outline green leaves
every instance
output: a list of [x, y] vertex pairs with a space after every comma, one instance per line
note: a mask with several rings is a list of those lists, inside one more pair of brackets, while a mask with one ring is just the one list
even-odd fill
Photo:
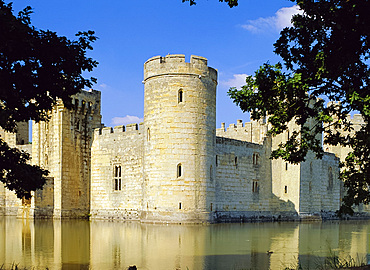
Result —
[[[48, 113], [60, 98], [67, 107], [71, 106], [71, 97], [85, 87], [91, 87], [96, 80], [95, 78], [86, 79], [82, 75], [82, 71], [91, 71], [99, 64], [94, 60], [86, 56], [87, 50], [92, 50], [91, 43], [97, 39], [93, 31], [81, 32], [77, 33], [77, 40], [70, 40], [50, 30], [38, 30], [32, 26], [30, 16], [32, 9], [28, 6], [16, 16], [12, 14], [12, 5], [0, 0], [0, 127], [9, 132], [16, 132], [17, 122], [32, 120], [39, 121], [48, 120]], [[24, 197], [29, 198], [31, 191], [42, 187], [47, 171], [28, 164], [29, 156], [23, 152], [8, 147], [4, 141], [0, 140], [0, 179], [10, 190], [14, 190], [19, 198]]]
[[[308, 151], [314, 151], [317, 157], [322, 157], [321, 133], [325, 133], [324, 143], [346, 147], [351, 147], [353, 151], [343, 164], [346, 168], [340, 175], [349, 191], [344, 199], [345, 206], [341, 209], [351, 209], [351, 204], [369, 203], [370, 168], [370, 134], [369, 130], [370, 112], [370, 70], [368, 60], [370, 56], [370, 17], [367, 13], [370, 8], [370, 1], [355, 0], [351, 1], [343, 0], [295, 0], [304, 13], [293, 16], [293, 27], [284, 29], [275, 44], [275, 53], [282, 57], [283, 63], [275, 65], [263, 64], [254, 76], [247, 77], [245, 86], [240, 90], [230, 89], [229, 95], [242, 110], [251, 112], [251, 118], [256, 120], [267, 116], [271, 127], [270, 134], [277, 135], [285, 131], [289, 122], [295, 122], [297, 132], [293, 132], [288, 141], [280, 145], [272, 154], [272, 158], [281, 158], [292, 163], [303, 162]], [[363, 116], [364, 124], [361, 130], [353, 130], [348, 114], [358, 110]], [[325, 106], [326, 101], [336, 101]]]
[[16, 194], [18, 198], [24, 198], [29, 199], [31, 196], [31, 191], [42, 188], [42, 187], [45, 182], [48, 171], [42, 169], [36, 166], [33, 166], [27, 163], [29, 159], [29, 155], [26, 153], [15, 148], [11, 148], [0, 138], [0, 162], [1, 166], [0, 175], [0, 181], [4, 183], [9, 190], [13, 190]]
[[59, 97], [66, 105], [70, 104], [70, 96], [87, 87], [91, 87], [96, 80], [94, 78], [86, 79], [81, 75], [83, 71], [90, 71], [99, 64], [93, 59], [86, 57], [86, 51], [92, 49], [91, 43], [97, 39], [92, 31], [77, 33], [78, 41], [72, 41], [49, 30], [37, 30], [30, 25], [31, 8], [27, 7], [16, 18], [12, 13], [11, 5], [0, 1], [0, 81], [4, 82], [0, 86], [0, 101], [1, 105], [0, 116], [0, 126], [6, 130], [11, 132], [15, 131], [16, 122], [32, 119], [37, 121], [48, 120], [44, 112], [51, 109]]

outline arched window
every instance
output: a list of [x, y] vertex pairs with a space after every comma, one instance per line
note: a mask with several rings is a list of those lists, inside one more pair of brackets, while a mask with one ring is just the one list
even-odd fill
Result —
[[177, 166], [177, 178], [182, 177], [183, 173], [182, 169], [182, 165], [180, 162]]
[[184, 98], [184, 94], [182, 89], [181, 88], [178, 92], [178, 103], [182, 103]]

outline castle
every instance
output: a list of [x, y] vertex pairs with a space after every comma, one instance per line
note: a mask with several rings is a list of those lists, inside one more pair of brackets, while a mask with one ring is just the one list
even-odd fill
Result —
[[[135, 124], [113, 127], [102, 127], [101, 118], [100, 92], [94, 90], [82, 91], [74, 96], [72, 109], [66, 109], [61, 101], [49, 112], [51, 121], [32, 124], [32, 144], [24, 145], [28, 140], [28, 127], [26, 123], [19, 125], [17, 134], [0, 133], [10, 146], [16, 146], [32, 154], [32, 163], [50, 171], [49, 178], [43, 189], [34, 192], [31, 201], [18, 200], [13, 193], [0, 185], [0, 214], [34, 217], [63, 218], [74, 218], [89, 217], [93, 219], [135, 220], [151, 222], [199, 223], [206, 222], [239, 221], [254, 219], [298, 218], [331, 216], [339, 208], [343, 191], [339, 176], [339, 159], [346, 150], [336, 147], [328, 147], [322, 159], [316, 159], [313, 153], [309, 153], [305, 162], [295, 165], [269, 158], [272, 150], [289, 137], [289, 133], [298, 128], [294, 123], [288, 123], [289, 130], [275, 137], [267, 136], [268, 124], [263, 120], [244, 123], [240, 120], [226, 128], [224, 123], [216, 130], [216, 101], [217, 71], [207, 65], [207, 58], [191, 56], [190, 63], [186, 62], [184, 54], [150, 58], [144, 65], [144, 122], [139, 125]], [[361, 125], [361, 116], [355, 115], [356, 125]]]

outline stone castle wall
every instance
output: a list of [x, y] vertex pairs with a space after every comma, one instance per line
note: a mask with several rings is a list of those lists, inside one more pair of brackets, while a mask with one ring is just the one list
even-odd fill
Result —
[[139, 127], [135, 124], [125, 126], [118, 126], [113, 129], [109, 127], [95, 130], [94, 135], [94, 141], [92, 147], [92, 159], [91, 163], [92, 167], [91, 192], [91, 218], [110, 219], [131, 219], [138, 220], [141, 208], [142, 201], [143, 153], [143, 125]]
[[[32, 163], [49, 170], [50, 174], [49, 176], [53, 178], [53, 190], [45, 189], [45, 193], [53, 193], [52, 213], [49, 212], [50, 207], [45, 207], [44, 203], [35, 206], [35, 215], [45, 217], [52, 216], [56, 218], [65, 217], [85, 217], [89, 214], [90, 204], [90, 188], [91, 148], [93, 133], [93, 129], [97, 128], [101, 126], [100, 103], [100, 91], [89, 90], [91, 91], [82, 91], [74, 96], [72, 102], [72, 108], [68, 109], [59, 101], [50, 113], [50, 120], [46, 122], [33, 123]], [[49, 198], [51, 197], [38, 192], [38, 198]], [[46, 204], [51, 206], [51, 201]]]
[[144, 190], [142, 219], [147, 221], [166, 220], [190, 221], [209, 220], [209, 208], [214, 199], [214, 184], [210, 180], [210, 167], [214, 167], [215, 127], [217, 71], [207, 66], [207, 59], [192, 55], [189, 62], [185, 62], [185, 55], [168, 55], [164, 57], [153, 57], [144, 64], [144, 84], [145, 88], [144, 101], [144, 124], [146, 132], [144, 143]]
[[[187, 63], [184, 55], [167, 55], [150, 58], [144, 65], [144, 122], [139, 125], [135, 124], [113, 127], [102, 127], [100, 111], [100, 92], [91, 90], [79, 93], [73, 99], [73, 106], [67, 110], [60, 101], [50, 113], [50, 122], [33, 123], [32, 163], [51, 171], [44, 189], [35, 192], [31, 206], [36, 217], [68, 218], [78, 218], [90, 216], [95, 219], [139, 220], [145, 222], [206, 222], [239, 221], [264, 218], [275, 219], [282, 217], [297, 219], [301, 217], [316, 215], [322, 217], [325, 212], [329, 215], [338, 210], [341, 196], [341, 184], [339, 180], [338, 158], [333, 154], [326, 153], [320, 161], [312, 153], [308, 154], [306, 161], [296, 165], [269, 158], [271, 153], [280, 143], [285, 142], [298, 127], [293, 121], [287, 125], [289, 130], [272, 138], [267, 135], [268, 127], [265, 120], [244, 123], [240, 120], [225, 129], [225, 124], [216, 130], [216, 99], [217, 71], [207, 66], [207, 59], [193, 55]], [[22, 202], [4, 188], [0, 186], [0, 214], [19, 213]], [[22, 126], [17, 134], [0, 133], [12, 146], [28, 141], [27, 128]], [[28, 144], [21, 148], [31, 150]]]
[[223, 137], [243, 141], [250, 142], [258, 144], [263, 144], [265, 137], [266, 139], [268, 129], [267, 124], [263, 121], [254, 121], [243, 123], [243, 120], [237, 120], [237, 124], [230, 124], [228, 128], [225, 129], [225, 123], [221, 123], [221, 128], [216, 129], [216, 136]]
[[216, 176], [215, 180], [216, 192], [215, 191], [216, 202], [213, 211], [217, 211], [217, 219], [233, 219], [248, 218], [257, 215], [271, 215], [271, 210], [270, 200], [271, 198], [271, 178], [269, 177], [271, 170], [270, 161], [266, 153], [269, 147], [269, 143], [267, 139], [263, 145], [227, 138], [217, 137], [216, 154]]
[[[10, 147], [16, 147], [32, 155], [32, 149], [29, 143], [29, 137], [28, 130], [29, 126], [28, 122], [18, 122], [17, 125], [17, 133], [11, 133], [7, 132], [0, 128], [0, 139], [5, 140]], [[5, 187], [3, 183], [0, 183], [0, 215], [18, 216], [22, 214], [23, 207], [22, 202], [15, 194], [14, 192], [9, 190]]]

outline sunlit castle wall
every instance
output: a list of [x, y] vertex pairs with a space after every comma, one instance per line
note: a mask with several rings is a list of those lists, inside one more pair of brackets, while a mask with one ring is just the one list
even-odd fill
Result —
[[215, 143], [216, 99], [217, 71], [207, 66], [207, 59], [197, 56], [191, 56], [190, 62], [185, 62], [185, 55], [168, 55], [164, 57], [159, 56], [149, 59], [144, 65], [144, 83], [145, 87], [144, 114], [145, 137], [144, 142], [144, 195], [142, 208], [142, 219], [150, 221], [199, 222], [212, 220], [211, 205], [214, 201], [214, 181], [210, 181], [215, 167], [215, 157], [214, 153]]
[[59, 217], [76, 218], [88, 217], [90, 206], [90, 191], [91, 147], [93, 134], [93, 130], [101, 126], [101, 117], [100, 110], [101, 95], [99, 91], [91, 90], [87, 91], [82, 91], [74, 96], [72, 100], [72, 108], [67, 109], [60, 100], [49, 113], [50, 119], [48, 122], [41, 122], [33, 124], [32, 160], [34, 164], [50, 171], [49, 178], [45, 189], [35, 192], [35, 216], [61, 218]]
[[142, 182], [143, 168], [142, 164], [143, 156], [143, 125], [131, 124], [125, 126], [107, 127], [95, 130], [92, 148], [92, 159], [91, 196], [91, 208], [90, 213], [92, 219], [138, 220], [140, 216], [141, 203], [142, 197]]

